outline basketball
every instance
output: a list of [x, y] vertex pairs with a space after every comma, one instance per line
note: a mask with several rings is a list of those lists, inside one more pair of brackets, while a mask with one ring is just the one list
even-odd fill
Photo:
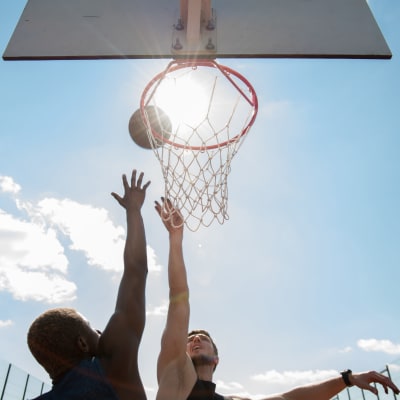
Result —
[[[152, 131], [155, 132], [162, 137], [168, 140], [169, 139], [172, 126], [171, 122], [168, 116], [161, 108], [154, 106], [147, 106], [145, 109]], [[129, 132], [132, 139], [137, 145], [148, 150], [152, 148], [148, 135], [146, 125], [142, 118], [140, 108], [134, 112], [129, 121]], [[163, 145], [165, 143], [154, 136], [153, 146], [157, 148]]]

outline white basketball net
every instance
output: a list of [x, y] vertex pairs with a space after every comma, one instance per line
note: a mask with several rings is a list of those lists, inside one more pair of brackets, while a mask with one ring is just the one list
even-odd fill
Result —
[[[227, 179], [231, 169], [231, 162], [256, 117], [258, 106], [256, 93], [248, 81], [238, 73], [227, 67], [219, 65], [213, 60], [177, 60], [170, 63], [165, 71], [155, 77], [146, 87], [141, 98], [141, 112], [147, 128], [147, 133], [154, 152], [160, 163], [165, 183], [165, 196], [181, 211], [185, 225], [194, 232], [202, 225], [209, 226], [215, 219], [222, 225], [229, 217], [227, 212], [228, 202], [228, 192]], [[158, 132], [154, 129], [157, 124], [152, 125], [146, 112], [146, 106], [156, 106], [167, 114], [172, 124], [172, 132]], [[162, 118], [158, 118], [158, 126], [163, 126]], [[157, 146], [156, 139], [163, 142], [163, 146]]]

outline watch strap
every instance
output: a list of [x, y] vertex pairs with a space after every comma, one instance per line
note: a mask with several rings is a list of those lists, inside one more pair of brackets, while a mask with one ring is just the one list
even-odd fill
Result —
[[343, 380], [347, 387], [350, 387], [354, 385], [352, 384], [351, 383], [349, 377], [352, 373], [353, 372], [349, 369], [346, 370], [341, 372], [341, 375]]

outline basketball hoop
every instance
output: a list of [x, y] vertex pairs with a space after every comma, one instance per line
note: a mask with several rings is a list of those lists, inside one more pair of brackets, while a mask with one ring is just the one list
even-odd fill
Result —
[[[227, 211], [228, 192], [227, 179], [231, 169], [231, 162], [255, 120], [258, 109], [258, 100], [252, 85], [239, 73], [210, 59], [192, 59], [188, 60], [175, 60], [169, 63], [166, 69], [151, 80], [144, 90], [140, 102], [141, 117], [145, 123], [150, 144], [160, 163], [165, 183], [165, 197], [169, 199], [181, 210], [186, 226], [194, 232], [202, 225], [209, 226], [215, 219], [221, 224], [229, 218]], [[162, 110], [169, 118], [172, 126], [171, 132], [159, 131], [159, 126], [166, 126], [161, 122], [149, 118], [149, 109]]]

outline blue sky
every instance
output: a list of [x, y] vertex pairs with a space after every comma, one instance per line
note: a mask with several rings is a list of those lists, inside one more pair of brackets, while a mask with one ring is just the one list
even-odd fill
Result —
[[[248, 78], [258, 93], [260, 109], [254, 126], [233, 162], [229, 181], [229, 221], [185, 234], [185, 256], [191, 290], [191, 328], [207, 328], [216, 339], [221, 358], [215, 377], [220, 392], [256, 396], [280, 391], [330, 375], [346, 367], [355, 370], [380, 369], [400, 358], [400, 322], [398, 304], [400, 269], [400, 118], [399, 107], [400, 79], [400, 4], [390, 0], [370, 0], [370, 6], [394, 56], [391, 60], [222, 60]], [[101, 330], [112, 312], [122, 265], [122, 252], [125, 236], [125, 214], [109, 193], [122, 191], [121, 175], [137, 167], [152, 181], [143, 210], [147, 233], [150, 268], [147, 295], [147, 323], [141, 350], [141, 372], [151, 400], [156, 390], [156, 362], [167, 303], [167, 235], [152, 205], [163, 193], [161, 169], [153, 153], [137, 147], [129, 137], [127, 126], [130, 116], [138, 107], [140, 95], [146, 83], [166, 66], [167, 60], [8, 62], [0, 60], [0, 357], [45, 380], [47, 376], [31, 357], [26, 345], [26, 332], [32, 320], [47, 307], [70, 306], [78, 309]], [[0, 2], [0, 49], [3, 53], [25, 4], [23, 0]]]

